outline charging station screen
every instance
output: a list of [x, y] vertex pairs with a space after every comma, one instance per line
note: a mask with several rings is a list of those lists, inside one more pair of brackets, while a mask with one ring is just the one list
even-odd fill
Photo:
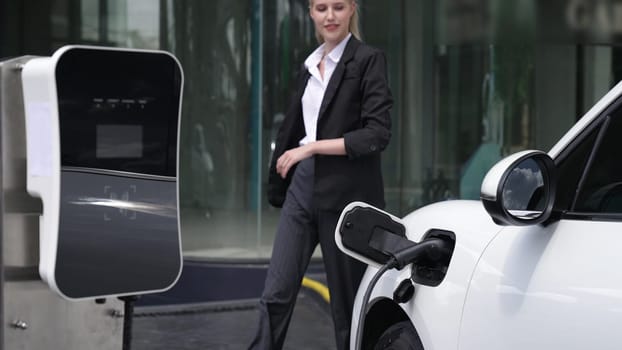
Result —
[[96, 130], [96, 159], [119, 158], [141, 158], [143, 155], [143, 147], [142, 138], [143, 127], [140, 125], [97, 125]]
[[111, 50], [89, 50], [77, 48], [65, 53], [58, 62], [56, 70], [61, 140], [61, 166], [93, 168], [166, 176], [175, 176], [177, 135], [181, 73], [173, 58], [165, 54], [147, 54], [139, 52], [122, 52]]

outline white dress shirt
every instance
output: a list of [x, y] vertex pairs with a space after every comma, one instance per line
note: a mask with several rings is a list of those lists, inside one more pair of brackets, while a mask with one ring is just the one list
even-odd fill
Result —
[[351, 34], [350, 32], [341, 42], [326, 55], [324, 63], [324, 76], [321, 75], [318, 67], [323, 57], [325, 43], [318, 47], [314, 52], [309, 55], [304, 64], [310, 75], [303, 95], [301, 100], [302, 104], [302, 110], [306, 135], [298, 142], [301, 145], [316, 141], [317, 122], [321, 105], [327, 86], [334, 71], [337, 65], [340, 60]]

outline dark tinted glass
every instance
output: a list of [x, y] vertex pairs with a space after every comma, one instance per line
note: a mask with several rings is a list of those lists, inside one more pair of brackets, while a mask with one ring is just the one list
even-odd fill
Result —
[[611, 120], [597, 149], [591, 165], [579, 194], [574, 210], [580, 212], [609, 213], [622, 213], [622, 162], [620, 161], [619, 152], [622, 148], [622, 110], [618, 110], [611, 115]]
[[558, 170], [558, 185], [556, 193], [555, 208], [560, 211], [569, 211], [573, 200], [576, 194], [576, 190], [579, 180], [583, 173], [589, 156], [594, 144], [596, 137], [600, 128], [595, 128], [589, 132], [585, 139], [579, 141], [579, 144], [565, 157], [557, 164]]
[[174, 59], [166, 54], [146, 54], [138, 52], [124, 52], [75, 48], [65, 53], [58, 62], [56, 71], [60, 119], [61, 147], [61, 165], [106, 169], [175, 177], [176, 171], [176, 153], [178, 117], [181, 83], [181, 73]]

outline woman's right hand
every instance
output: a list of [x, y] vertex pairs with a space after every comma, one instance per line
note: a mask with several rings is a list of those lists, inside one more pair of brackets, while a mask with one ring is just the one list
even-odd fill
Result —
[[304, 145], [289, 150], [284, 153], [277, 159], [276, 168], [277, 173], [283, 178], [285, 178], [292, 167], [300, 161], [310, 156], [311, 156], [308, 145]]

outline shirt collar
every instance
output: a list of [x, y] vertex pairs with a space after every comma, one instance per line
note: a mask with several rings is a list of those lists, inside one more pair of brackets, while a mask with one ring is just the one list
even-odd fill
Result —
[[[343, 54], [346, 45], [352, 34], [348, 32], [348, 35], [332, 50], [328, 53], [327, 57], [335, 63], [339, 62]], [[304, 64], [307, 69], [317, 66], [323, 57], [323, 53], [325, 44], [322, 44], [314, 51], [307, 57]]]
[[351, 33], [347, 33], [349, 34], [327, 55], [333, 62], [338, 63], [341, 58], [345, 49], [345, 47], [348, 41], [352, 35]]

